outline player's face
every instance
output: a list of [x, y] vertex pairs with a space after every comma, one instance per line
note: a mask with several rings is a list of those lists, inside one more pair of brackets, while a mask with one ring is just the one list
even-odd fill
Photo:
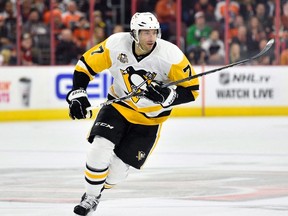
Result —
[[141, 47], [144, 51], [149, 52], [151, 51], [156, 41], [157, 37], [157, 30], [155, 29], [151, 29], [149, 30], [141, 30], [139, 34], [139, 42], [141, 46]]

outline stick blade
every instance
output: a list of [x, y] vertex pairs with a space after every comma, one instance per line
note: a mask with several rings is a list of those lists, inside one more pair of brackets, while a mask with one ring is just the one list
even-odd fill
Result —
[[270, 48], [274, 45], [275, 41], [274, 39], [270, 39], [267, 43], [263, 50], [258, 54], [251, 59], [256, 59], [263, 55], [269, 50], [270, 50]]
[[274, 43], [276, 41], [274, 39], [270, 39], [267, 43], [266, 47], [267, 46], [271, 47]]

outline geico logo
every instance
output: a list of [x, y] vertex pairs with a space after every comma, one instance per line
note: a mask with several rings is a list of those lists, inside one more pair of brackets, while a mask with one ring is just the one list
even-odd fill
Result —
[[[106, 73], [102, 73], [98, 75], [88, 84], [87, 90], [88, 96], [91, 100], [91, 98], [101, 99], [106, 97], [108, 93], [109, 87], [111, 85], [112, 81], [112, 77], [110, 74]], [[70, 73], [68, 74], [61, 73], [56, 76], [55, 85], [55, 93], [57, 98], [65, 100], [66, 98], [67, 92], [71, 90], [72, 88], [73, 78], [73, 74]]]

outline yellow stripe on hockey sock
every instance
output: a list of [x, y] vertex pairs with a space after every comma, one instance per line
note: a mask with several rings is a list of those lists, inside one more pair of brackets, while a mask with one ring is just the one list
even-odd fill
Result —
[[91, 179], [98, 179], [96, 180], [105, 179], [108, 175], [108, 169], [105, 173], [101, 174], [92, 174], [88, 171], [86, 169], [85, 173], [86, 177], [89, 177]]

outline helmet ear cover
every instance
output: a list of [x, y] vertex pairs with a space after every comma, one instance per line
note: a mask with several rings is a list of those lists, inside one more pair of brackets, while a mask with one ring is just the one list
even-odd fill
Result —
[[135, 33], [136, 35], [135, 31], [137, 30], [131, 30], [130, 32], [130, 36], [131, 35], [134, 40], [135, 38]]

